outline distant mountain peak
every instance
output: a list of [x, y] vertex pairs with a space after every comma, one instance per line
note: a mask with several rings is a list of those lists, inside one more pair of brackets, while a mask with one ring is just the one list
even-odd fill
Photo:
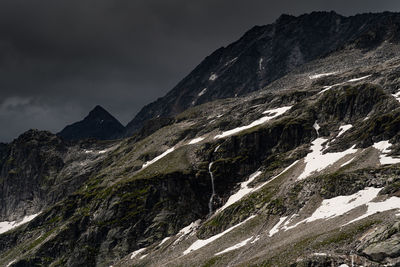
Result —
[[123, 125], [105, 109], [101, 105], [96, 105], [83, 120], [67, 126], [58, 134], [60, 136], [67, 140], [78, 140], [92, 138], [102, 140], [106, 140], [115, 139], [122, 135], [125, 129]]

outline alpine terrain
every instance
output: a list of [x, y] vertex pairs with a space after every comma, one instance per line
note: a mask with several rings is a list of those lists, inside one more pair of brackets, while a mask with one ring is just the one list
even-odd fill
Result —
[[[0, 266], [287, 266], [400, 266], [400, 13], [365, 14], [347, 17], [331, 12], [315, 12], [297, 17], [284, 15], [271, 25], [254, 27], [235, 43], [219, 49], [207, 58], [165, 96], [143, 108], [125, 129], [98, 107], [83, 121], [68, 127], [57, 135], [44, 131], [30, 130], [8, 144], [0, 144]], [[108, 126], [101, 129], [102, 120]]]

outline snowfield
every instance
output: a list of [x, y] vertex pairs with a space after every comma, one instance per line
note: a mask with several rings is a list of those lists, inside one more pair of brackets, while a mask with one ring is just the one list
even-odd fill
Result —
[[380, 162], [382, 165], [389, 164], [395, 164], [400, 163], [400, 158], [394, 158], [386, 155], [392, 151], [388, 148], [392, 146], [393, 145], [388, 142], [390, 141], [380, 141], [382, 142], [374, 143], [373, 147], [378, 150], [382, 153], [379, 157]]
[[342, 152], [328, 153], [323, 154], [324, 147], [321, 145], [328, 141], [328, 139], [320, 138], [316, 138], [312, 143], [311, 149], [312, 151], [305, 157], [304, 161], [306, 165], [303, 172], [299, 175], [298, 180], [302, 180], [308, 177], [314, 173], [314, 172], [318, 172], [324, 169], [333, 164], [345, 156], [352, 154], [357, 152], [357, 149], [354, 149], [355, 145], [348, 149]]
[[41, 213], [39, 213], [31, 215], [27, 216], [26, 216], [20, 221], [6, 221], [0, 222], [0, 234], [4, 233], [17, 227], [31, 221]]

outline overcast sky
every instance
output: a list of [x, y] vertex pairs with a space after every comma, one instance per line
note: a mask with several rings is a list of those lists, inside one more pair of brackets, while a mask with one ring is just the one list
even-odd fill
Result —
[[277, 1], [259, 0], [196, 0], [59, 0], [0, 0], [0, 141], [8, 142], [30, 128], [43, 129], [58, 132], [66, 125], [81, 119], [96, 105], [100, 104], [124, 124], [131, 120], [141, 107], [166, 93], [196, 66], [206, 56], [218, 48], [236, 40], [252, 26], [272, 23], [283, 13], [296, 15], [321, 10], [334, 10], [341, 14], [346, 15], [373, 11], [400, 11], [400, 1], [396, 0], [309, 0], [281, 0]]

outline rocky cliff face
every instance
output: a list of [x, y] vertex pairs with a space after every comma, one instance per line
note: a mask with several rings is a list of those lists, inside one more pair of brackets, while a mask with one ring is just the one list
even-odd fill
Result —
[[[352, 41], [320, 58], [287, 70], [287, 74], [255, 92], [233, 98], [220, 99], [193, 106], [170, 118], [155, 118], [132, 137], [110, 142], [91, 140], [69, 143], [47, 132], [29, 131], [10, 144], [0, 145], [1, 190], [0, 264], [6, 266], [307, 266], [396, 266], [400, 265], [399, 238], [400, 187], [400, 101], [400, 46], [397, 42], [397, 14], [362, 15], [346, 19], [333, 13], [315, 13], [299, 17], [282, 16], [277, 23], [264, 29], [281, 26], [287, 30], [305, 31], [305, 27], [283, 26], [293, 23], [326, 25], [335, 21], [337, 35]], [[263, 26], [249, 32], [239, 42], [252, 46], [252, 31], [257, 37]], [[214, 68], [224, 68], [224, 60]]]
[[110, 140], [119, 138], [123, 134], [125, 130], [124, 126], [101, 106], [96, 106], [83, 120], [67, 126], [58, 134], [61, 137], [65, 140], [80, 140], [92, 138], [99, 140]]
[[174, 116], [190, 107], [218, 99], [239, 96], [261, 89], [272, 82], [282, 77], [299, 66], [325, 56], [336, 51], [352, 48], [367, 50], [374, 49], [384, 42], [399, 42], [400, 16], [393, 13], [367, 14], [350, 17], [344, 17], [333, 12], [315, 12], [310, 14], [297, 17], [286, 15], [282, 15], [274, 24], [254, 27], [235, 43], [217, 50], [203, 61], [196, 68], [165, 96], [144, 107], [127, 126], [127, 133], [131, 134], [141, 128], [144, 122], [152, 118]]

